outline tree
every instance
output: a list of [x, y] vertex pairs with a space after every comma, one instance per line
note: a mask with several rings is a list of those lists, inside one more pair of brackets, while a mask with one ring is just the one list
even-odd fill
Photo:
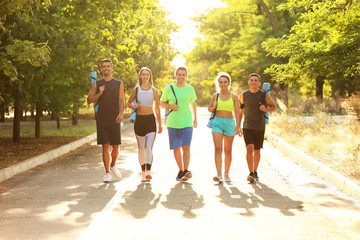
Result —
[[[0, 34], [1, 46], [0, 52], [0, 74], [5, 81], [1, 82], [0, 88], [3, 96], [5, 86], [11, 86], [11, 93], [7, 99], [13, 99], [13, 103], [6, 102], [0, 95], [1, 109], [6, 109], [10, 103], [14, 105], [15, 115], [18, 116], [22, 106], [26, 108], [30, 105], [37, 113], [35, 123], [35, 137], [40, 137], [40, 116], [43, 111], [48, 111], [58, 118], [62, 113], [71, 112], [75, 124], [78, 110], [82, 104], [89, 88], [89, 72], [98, 70], [100, 61], [104, 58], [109, 58], [113, 60], [115, 72], [113, 76], [124, 81], [127, 89], [132, 88], [136, 80], [137, 68], [145, 65], [150, 67], [157, 73], [166, 70], [175, 54], [174, 50], [170, 43], [170, 34], [176, 30], [177, 26], [165, 19], [166, 13], [164, 9], [158, 5], [158, 1], [148, 0], [96, 0], [92, 1], [76, 0], [63, 1], [55, 0], [51, 2], [37, 0], [29, 1], [25, 0], [18, 4], [23, 4], [24, 10], [12, 10], [10, 3], [6, 2], [9, 14], [7, 18], [1, 18], [1, 25], [6, 31]], [[20, 121], [18, 117], [13, 131], [17, 142], [20, 138]], [[32, 17], [31, 22], [22, 17], [31, 13]], [[10, 58], [12, 64], [7, 64]]]
[[351, 0], [343, 1], [333, 1], [329, 0], [319, 1], [297, 1], [289, 0], [289, 2], [278, 7], [282, 10], [287, 9], [291, 11], [295, 9], [302, 9], [303, 11], [299, 21], [292, 27], [290, 35], [277, 39], [276, 38], [268, 39], [263, 45], [272, 57], [288, 58], [288, 62], [280, 64], [275, 64], [268, 68], [266, 72], [271, 74], [276, 80], [293, 84], [301, 84], [305, 82], [313, 81], [315, 86], [317, 99], [323, 99], [323, 85], [328, 82], [333, 88], [333, 93], [339, 91], [340, 95], [349, 95], [356, 91], [360, 90], [355, 84], [355, 80], [359, 80], [360, 70], [359, 58], [360, 50], [360, 2]]
[[[286, 0], [278, 1], [242, 0], [240, 5], [239, 1], [231, 0], [226, 0], [227, 7], [209, 10], [206, 14], [201, 15], [194, 19], [199, 23], [199, 31], [204, 37], [197, 39], [197, 44], [193, 50], [185, 56], [190, 69], [206, 68], [205, 72], [201, 76], [193, 75], [190, 79], [196, 81], [208, 80], [206, 86], [213, 86], [212, 82], [218, 72], [225, 71], [230, 74], [235, 83], [239, 83], [239, 88], [245, 88], [247, 84], [247, 80], [249, 73], [256, 72], [262, 75], [262, 80], [267, 81], [271, 81], [270, 76], [264, 74], [264, 70], [269, 67], [275, 62], [281, 63], [284, 59], [276, 59], [268, 55], [262, 46], [262, 42], [271, 37], [277, 37], [284, 34], [288, 34], [292, 23], [296, 16], [291, 16], [286, 12], [277, 10], [278, 5]], [[208, 97], [209, 93], [205, 93], [204, 97]], [[200, 87], [202, 93], [205, 89]]]

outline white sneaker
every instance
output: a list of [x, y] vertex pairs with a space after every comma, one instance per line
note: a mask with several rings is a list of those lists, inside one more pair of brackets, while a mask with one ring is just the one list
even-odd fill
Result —
[[212, 179], [216, 182], [221, 183], [223, 182], [222, 176], [219, 174], [218, 174]]
[[121, 172], [114, 166], [115, 167], [111, 167], [110, 170], [110, 171], [116, 178], [120, 179], [122, 176]]
[[110, 182], [112, 178], [110, 174], [111, 173], [106, 173], [106, 175], [104, 177], [103, 182], [108, 183]]
[[224, 177], [225, 182], [231, 182], [231, 180], [228, 174], [225, 174]]

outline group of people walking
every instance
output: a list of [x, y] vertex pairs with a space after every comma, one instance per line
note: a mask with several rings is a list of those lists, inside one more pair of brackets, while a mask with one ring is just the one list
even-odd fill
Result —
[[[167, 110], [165, 124], [168, 131], [170, 148], [173, 152], [179, 171], [176, 177], [177, 181], [186, 181], [192, 177], [192, 173], [189, 169], [190, 157], [190, 148], [193, 131], [197, 126], [196, 102], [197, 98], [194, 88], [185, 82], [188, 75], [188, 70], [186, 66], [179, 66], [174, 73], [176, 82], [165, 87], [160, 98], [158, 90], [153, 85], [152, 71], [144, 66], [139, 72], [137, 86], [133, 88], [126, 106], [136, 111], [134, 130], [138, 145], [138, 157], [142, 172], [141, 182], [151, 182], [151, 169], [153, 158], [152, 148], [156, 137], [156, 132], [160, 134], [162, 129], [160, 106]], [[259, 88], [260, 84], [260, 76], [255, 73], [250, 74], [248, 82], [250, 88], [238, 96], [230, 91], [231, 81], [230, 75], [225, 72], [220, 72], [214, 81], [219, 91], [214, 93], [209, 103], [208, 112], [214, 112], [214, 117], [211, 124], [213, 140], [215, 149], [215, 160], [216, 174], [213, 179], [216, 182], [231, 181], [229, 174], [232, 158], [232, 146], [235, 135], [244, 136], [246, 148], [246, 156], [249, 172], [247, 178], [249, 182], [257, 181], [259, 177], [257, 171], [260, 160], [260, 150], [263, 144], [265, 129], [265, 121], [264, 112], [271, 112], [277, 109], [275, 104], [268, 94]], [[113, 65], [108, 58], [101, 61], [101, 71], [104, 77], [94, 82], [88, 95], [87, 102], [98, 104], [98, 110], [96, 114], [97, 136], [97, 144], [102, 146], [103, 161], [106, 173], [103, 182], [110, 182], [113, 176], [121, 179], [121, 173], [115, 166], [121, 142], [120, 125], [122, 121], [125, 107], [124, 85], [122, 81], [112, 78]], [[225, 165], [224, 174], [222, 174], [223, 152]], [[243, 114], [245, 119], [241, 130], [241, 123]], [[111, 154], [109, 153], [110, 145], [112, 146]]]

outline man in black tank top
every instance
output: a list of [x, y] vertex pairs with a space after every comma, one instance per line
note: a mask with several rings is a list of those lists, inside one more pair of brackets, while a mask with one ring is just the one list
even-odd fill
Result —
[[[244, 136], [246, 147], [246, 156], [248, 167], [250, 173], [247, 179], [249, 182], [258, 181], [259, 179], [258, 175], [257, 170], [260, 160], [260, 150], [263, 146], [264, 135], [265, 131], [265, 119], [264, 112], [272, 112], [276, 110], [275, 104], [268, 94], [259, 88], [260, 84], [260, 76], [255, 73], [251, 73], [248, 82], [249, 86], [249, 90], [244, 91], [239, 97], [240, 103], [240, 123], [244, 112], [244, 118], [243, 129], [239, 131], [239, 136]], [[265, 103], [267, 106], [266, 108]]]
[[[98, 110], [96, 114], [97, 136], [97, 144], [102, 146], [102, 151], [103, 161], [106, 173], [103, 180], [105, 182], [110, 182], [112, 178], [111, 173], [117, 178], [121, 178], [121, 173], [115, 166], [119, 151], [119, 146], [121, 143], [120, 124], [123, 120], [124, 104], [125, 103], [123, 82], [119, 80], [112, 78], [112, 69], [113, 71], [112, 63], [108, 58], [101, 61], [101, 71], [103, 74], [103, 78], [96, 81], [93, 84], [88, 95], [87, 100], [88, 104], [98, 101]], [[111, 155], [111, 164], [110, 161], [109, 148], [111, 144], [112, 148]]]

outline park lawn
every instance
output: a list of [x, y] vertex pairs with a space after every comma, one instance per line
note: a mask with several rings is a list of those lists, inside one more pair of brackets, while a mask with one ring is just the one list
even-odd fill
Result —
[[281, 138], [286, 142], [294, 146], [345, 176], [351, 179], [355, 182], [360, 185], [360, 121], [347, 116], [337, 117], [330, 116], [323, 113], [316, 114], [312, 117], [289, 117], [284, 114], [272, 113], [270, 123], [267, 127], [267, 131], [272, 133]]
[[21, 126], [21, 139], [19, 143], [12, 143], [12, 127], [6, 127], [4, 126], [0, 127], [0, 169], [10, 166], [30, 158], [46, 152], [96, 132], [96, 126], [95, 122], [84, 122], [80, 120], [78, 125], [72, 125], [71, 122], [61, 123], [61, 129], [56, 129], [56, 122], [52, 122], [51, 124], [42, 124], [41, 131], [42, 137], [38, 139], [34, 138], [34, 125], [26, 126]]
[[[20, 126], [21, 133], [20, 134], [21, 138], [20, 143], [12, 143], [12, 127], [0, 126], [0, 169], [5, 168], [20, 162], [39, 155], [56, 148], [89, 135], [96, 132], [96, 125], [95, 121], [88, 121], [90, 120], [94, 120], [94, 113], [92, 110], [84, 109], [78, 115], [79, 120], [78, 125], [72, 125], [71, 122], [67, 122], [61, 121], [61, 130], [57, 129], [56, 125], [56, 121], [51, 121], [51, 124], [41, 124], [41, 138], [39, 139], [34, 138], [35, 130], [34, 125]], [[130, 117], [130, 111], [125, 111], [124, 115], [124, 119]], [[49, 116], [42, 117], [42, 121], [47, 121], [51, 120]], [[70, 118], [65, 116], [60, 120], [70, 120]], [[27, 121], [32, 121], [29, 116]]]

